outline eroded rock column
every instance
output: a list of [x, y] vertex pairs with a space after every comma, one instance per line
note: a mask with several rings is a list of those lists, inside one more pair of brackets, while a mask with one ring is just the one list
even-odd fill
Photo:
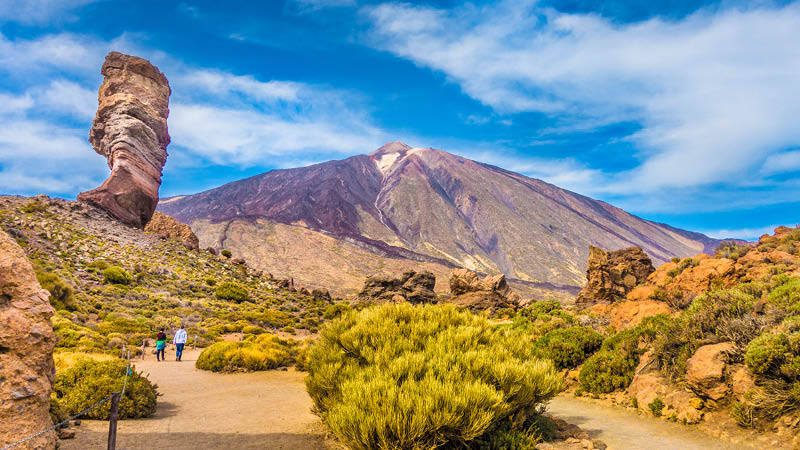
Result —
[[116, 52], [112, 52], [107, 55], [101, 71], [105, 78], [98, 92], [99, 105], [90, 134], [89, 140], [98, 154], [106, 157], [112, 173], [99, 188], [79, 194], [78, 199], [96, 205], [124, 223], [142, 229], [150, 221], [158, 202], [158, 192], [161, 182], [162, 170], [167, 158], [166, 148], [170, 141], [167, 127], [168, 103], [171, 92], [167, 79], [158, 69], [145, 59]]

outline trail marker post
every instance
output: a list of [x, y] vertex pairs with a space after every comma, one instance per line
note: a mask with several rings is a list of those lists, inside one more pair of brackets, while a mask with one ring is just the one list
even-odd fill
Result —
[[108, 450], [116, 450], [116, 435], [117, 431], [118, 409], [120, 397], [120, 393], [117, 392], [112, 393], [110, 410], [109, 423], [108, 446]]

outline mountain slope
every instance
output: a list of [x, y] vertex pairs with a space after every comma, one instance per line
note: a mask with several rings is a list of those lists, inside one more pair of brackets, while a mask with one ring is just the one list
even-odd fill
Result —
[[[272, 171], [194, 195], [163, 200], [158, 209], [192, 226], [204, 246], [237, 247], [243, 257], [253, 259], [250, 264], [266, 266], [264, 250], [279, 251], [276, 245], [268, 243], [271, 229], [275, 238], [275, 227], [295, 226], [327, 236], [346, 256], [354, 247], [380, 258], [421, 261], [449, 268], [457, 266], [488, 273], [503, 273], [511, 278], [529, 282], [582, 286], [589, 244], [609, 249], [640, 245], [658, 265], [675, 256], [688, 256], [710, 250], [719, 242], [711, 238], [638, 218], [610, 205], [559, 188], [545, 182], [434, 149], [412, 148], [394, 141], [372, 153], [301, 168]], [[322, 257], [315, 261], [315, 246], [299, 242], [305, 238], [294, 236], [290, 247], [302, 248], [315, 266], [324, 267], [330, 262]], [[350, 269], [354, 276], [383, 270], [378, 263]], [[234, 236], [226, 230], [235, 222], [238, 231]], [[248, 239], [246, 247], [236, 244]]]

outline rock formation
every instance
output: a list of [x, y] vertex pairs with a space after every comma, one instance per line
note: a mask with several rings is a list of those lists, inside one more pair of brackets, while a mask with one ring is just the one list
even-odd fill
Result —
[[157, 234], [167, 238], [175, 239], [183, 243], [184, 246], [191, 249], [199, 249], [199, 240], [188, 225], [179, 222], [170, 216], [156, 211], [145, 227], [145, 231]]
[[[49, 302], [49, 293], [41, 288], [30, 263], [17, 243], [6, 232], [0, 231], [0, 403], [0, 444], [12, 443], [44, 430], [52, 425], [49, 411], [54, 365], [52, 355], [55, 343], [54, 334], [50, 319], [54, 311]], [[55, 449], [55, 432], [50, 432], [14, 448], [30, 450]]]
[[423, 303], [435, 303], [437, 299], [434, 290], [436, 278], [431, 272], [423, 272], [407, 271], [398, 278], [380, 275], [373, 276], [366, 279], [362, 290], [358, 295], [358, 300], [373, 302], [400, 302], [405, 301], [416, 304]]
[[107, 158], [112, 173], [99, 188], [79, 194], [78, 199], [98, 206], [122, 222], [134, 227], [143, 228], [151, 218], [158, 202], [158, 192], [161, 182], [162, 169], [167, 159], [166, 148], [170, 141], [167, 126], [168, 102], [171, 92], [166, 76], [144, 59], [111, 51], [107, 56], [101, 70], [104, 80], [98, 92], [99, 104], [90, 134], [89, 140], [97, 153]]
[[651, 260], [641, 248], [635, 247], [612, 251], [605, 251], [591, 245], [588, 261], [587, 276], [587, 284], [580, 292], [577, 299], [577, 303], [590, 304], [601, 302], [613, 302], [624, 298], [636, 285], [645, 281], [654, 270]]
[[489, 275], [482, 279], [474, 272], [464, 269], [456, 269], [451, 272], [449, 280], [450, 290], [453, 297], [450, 302], [474, 311], [501, 308], [516, 307], [519, 302], [519, 297], [510, 289], [503, 274], [493, 276]]

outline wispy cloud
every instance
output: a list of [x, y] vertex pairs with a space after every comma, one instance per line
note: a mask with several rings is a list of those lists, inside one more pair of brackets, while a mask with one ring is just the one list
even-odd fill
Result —
[[756, 240], [761, 236], [765, 234], [772, 234], [775, 228], [781, 225], [770, 225], [768, 226], [752, 228], [730, 229], [708, 230], [703, 232], [708, 236], [719, 239], [724, 239], [729, 238], [733, 239]]
[[59, 23], [75, 21], [79, 18], [74, 12], [74, 10], [99, 0], [3, 0], [0, 4], [0, 23], [9, 21], [18, 22], [27, 25], [42, 25], [54, 23]]
[[445, 74], [469, 95], [503, 113], [539, 111], [557, 118], [567, 127], [589, 129], [609, 123], [634, 120], [643, 128], [627, 138], [637, 146], [640, 164], [631, 171], [606, 173], [599, 184], [606, 193], [646, 192], [727, 182], [757, 171], [766, 159], [800, 142], [800, 130], [796, 119], [800, 114], [800, 35], [795, 31], [800, 20], [800, 4], [698, 12], [678, 22], [659, 19], [620, 25], [595, 15], [567, 14], [538, 7], [535, 1], [508, 1], [486, 7], [466, 6], [450, 10], [392, 3], [364, 9], [373, 26], [370, 41], [375, 46]]

